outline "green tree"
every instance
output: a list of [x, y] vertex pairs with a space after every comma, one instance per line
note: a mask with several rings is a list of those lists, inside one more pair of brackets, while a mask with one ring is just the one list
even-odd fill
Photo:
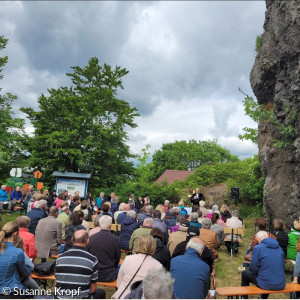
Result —
[[30, 138], [29, 149], [31, 154], [30, 163], [35, 168], [39, 168], [45, 174], [45, 178], [49, 178], [53, 171], [64, 171], [88, 173], [93, 174], [90, 183], [91, 188], [98, 186], [109, 187], [123, 181], [127, 177], [133, 173], [133, 164], [127, 160], [132, 156], [126, 143], [127, 137], [125, 127], [136, 127], [134, 117], [139, 115], [135, 107], [131, 107], [127, 102], [116, 97], [118, 88], [123, 88], [122, 79], [129, 71], [117, 66], [114, 70], [108, 64], [98, 65], [98, 58], [91, 58], [87, 66], [82, 68], [78, 66], [72, 67], [73, 73], [68, 74], [74, 86], [48, 90], [50, 96], [41, 95], [38, 100], [39, 107], [36, 111], [31, 108], [21, 108], [23, 112], [27, 114], [35, 129], [34, 137]]
[[195, 170], [201, 165], [206, 165], [233, 161], [234, 162], [239, 160], [237, 156], [230, 153], [230, 151], [218, 145], [216, 141], [199, 141], [192, 140], [188, 141], [176, 141], [172, 143], [163, 144], [161, 149], [156, 151], [153, 156], [152, 165], [149, 172], [152, 176], [151, 180], [156, 180], [166, 169], [181, 170]]
[[[9, 170], [13, 167], [22, 167], [22, 158], [24, 157], [24, 153], [22, 144], [24, 133], [24, 121], [19, 118], [14, 118], [13, 108], [12, 106], [14, 101], [17, 100], [17, 96], [8, 93], [4, 94], [0, 94], [0, 161], [0, 179], [3, 180], [9, 177]], [[5, 57], [0, 57], [0, 79], [2, 79], [4, 75], [1, 75], [2, 69], [8, 61], [8, 56], [3, 56]], [[9, 40], [0, 35], [0, 53], [6, 46], [8, 41]], [[0, 86], [0, 93], [2, 89]]]

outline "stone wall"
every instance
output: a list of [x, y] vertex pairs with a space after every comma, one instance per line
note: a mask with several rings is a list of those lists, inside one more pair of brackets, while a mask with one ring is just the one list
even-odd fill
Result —
[[288, 124], [288, 114], [293, 111], [297, 113], [298, 117], [295, 126], [298, 131], [298, 135], [286, 149], [274, 148], [273, 141], [283, 139], [279, 131], [274, 125], [267, 122], [260, 122], [258, 127], [259, 131], [258, 145], [262, 171], [266, 179], [264, 191], [264, 216], [270, 220], [276, 217], [283, 218], [289, 227], [294, 219], [300, 216], [300, 124], [299, 116], [300, 108], [300, 0], [282, 1], [266, 0], [266, 10], [264, 28], [264, 32], [262, 36], [262, 46], [257, 55], [250, 77], [251, 85], [258, 102], [274, 112], [280, 124]]

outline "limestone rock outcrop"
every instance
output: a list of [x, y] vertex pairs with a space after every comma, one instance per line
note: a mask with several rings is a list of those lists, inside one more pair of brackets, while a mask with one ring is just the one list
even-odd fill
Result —
[[261, 42], [261, 48], [258, 52], [250, 76], [251, 85], [259, 103], [274, 111], [277, 120], [283, 125], [289, 125], [291, 113], [296, 114], [297, 118], [293, 126], [297, 129], [298, 135], [292, 138], [290, 145], [283, 149], [274, 146], [274, 141], [284, 139], [277, 126], [270, 122], [260, 122], [258, 127], [259, 131], [258, 141], [259, 157], [263, 174], [266, 178], [264, 193], [264, 215], [269, 221], [277, 217], [284, 219], [288, 226], [291, 226], [293, 220], [300, 216], [300, 100], [300, 0], [282, 1], [266, 0], [266, 9], [264, 31]]

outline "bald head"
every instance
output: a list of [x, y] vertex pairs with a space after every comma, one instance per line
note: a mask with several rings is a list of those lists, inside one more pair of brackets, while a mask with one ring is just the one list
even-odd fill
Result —
[[52, 206], [51, 208], [50, 206], [49, 212], [49, 216], [53, 216], [53, 217], [57, 218], [59, 210], [58, 211], [58, 207], [54, 206]]
[[87, 232], [85, 231], [87, 230], [78, 230], [74, 232], [72, 240], [73, 244], [73, 246], [78, 246], [86, 248], [88, 244], [89, 240], [89, 237]]
[[123, 209], [123, 211], [130, 211], [130, 205], [128, 204], [124, 204]]

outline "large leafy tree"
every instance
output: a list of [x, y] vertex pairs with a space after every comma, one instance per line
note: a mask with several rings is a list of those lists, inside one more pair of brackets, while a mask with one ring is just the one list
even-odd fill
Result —
[[133, 165], [128, 160], [131, 156], [129, 148], [126, 144], [127, 137], [126, 126], [135, 127], [134, 117], [138, 115], [136, 108], [132, 108], [127, 102], [116, 97], [118, 88], [123, 88], [122, 79], [129, 71], [117, 66], [114, 70], [108, 64], [99, 65], [97, 58], [92, 58], [86, 67], [72, 66], [73, 72], [68, 74], [74, 84], [70, 87], [64, 87], [48, 90], [49, 96], [43, 94], [38, 98], [39, 109], [35, 110], [31, 108], [22, 108], [23, 112], [27, 114], [35, 129], [34, 135], [30, 140], [28, 146], [31, 154], [30, 162], [33, 167], [38, 168], [45, 174], [44, 178], [51, 178], [52, 171], [64, 171], [88, 173], [93, 174], [89, 185], [95, 186], [108, 187], [120, 182], [133, 173]]
[[[22, 143], [24, 132], [24, 122], [22, 119], [14, 117], [13, 108], [13, 103], [17, 98], [16, 96], [9, 93], [4, 94], [0, 94], [0, 162], [0, 179], [3, 180], [9, 176], [9, 170], [13, 167], [22, 167], [22, 158], [24, 157], [24, 153]], [[4, 75], [1, 75], [2, 69], [8, 61], [8, 56], [3, 56], [5, 57], [0, 57], [0, 79], [2, 79]], [[6, 46], [8, 41], [9, 40], [0, 35], [0, 53]], [[2, 89], [0, 85], [0, 93]]]
[[232, 154], [230, 151], [218, 145], [216, 141], [199, 141], [192, 140], [188, 141], [176, 141], [173, 143], [167, 143], [162, 145], [162, 148], [154, 153], [152, 162], [150, 168], [151, 180], [156, 180], [166, 169], [179, 170], [194, 170], [201, 165], [228, 162], [235, 162], [239, 160], [237, 156]]

